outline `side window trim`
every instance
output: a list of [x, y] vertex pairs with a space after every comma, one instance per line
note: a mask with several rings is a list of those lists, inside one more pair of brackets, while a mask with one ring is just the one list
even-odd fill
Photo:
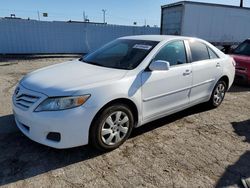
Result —
[[150, 63], [152, 63], [154, 60], [156, 56], [164, 47], [173, 42], [177, 42], [179, 41], [183, 42], [185, 52], [186, 62], [186, 63], [176, 65], [172, 65], [170, 66], [171, 68], [185, 65], [189, 63], [188, 54], [188, 53], [185, 40], [181, 39], [173, 39], [175, 40], [171, 40], [166, 43], [159, 49], [158, 50], [154, 55], [149, 64], [148, 66], [149, 68]]
[[186, 53], [187, 63], [192, 63], [192, 56], [191, 51], [188, 40], [184, 40], [184, 42]]

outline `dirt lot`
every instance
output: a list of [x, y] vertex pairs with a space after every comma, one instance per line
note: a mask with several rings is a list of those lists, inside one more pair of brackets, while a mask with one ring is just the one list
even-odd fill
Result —
[[109, 153], [100, 153], [87, 146], [64, 150], [51, 149], [31, 141], [22, 135], [19, 131], [13, 132], [14, 123], [11, 108], [11, 95], [19, 79], [27, 73], [38, 68], [76, 58], [71, 56], [61, 57], [50, 56], [41, 58], [37, 57], [15, 59], [0, 58], [0, 186], [13, 187], [60, 187], [64, 186], [71, 187], [216, 187], [222, 187], [227, 186], [240, 187], [240, 177], [250, 177], [250, 87], [234, 86], [226, 96], [224, 103], [218, 109], [209, 110], [200, 105], [176, 114], [151, 123], [135, 130], [129, 140], [120, 148]]

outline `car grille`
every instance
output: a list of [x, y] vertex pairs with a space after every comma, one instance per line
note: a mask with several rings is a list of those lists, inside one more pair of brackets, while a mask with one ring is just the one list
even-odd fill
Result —
[[19, 94], [21, 95], [16, 95], [15, 100], [15, 102], [16, 106], [21, 107], [21, 108], [26, 109], [28, 110], [32, 105], [38, 101], [40, 97], [35, 96], [27, 94]]

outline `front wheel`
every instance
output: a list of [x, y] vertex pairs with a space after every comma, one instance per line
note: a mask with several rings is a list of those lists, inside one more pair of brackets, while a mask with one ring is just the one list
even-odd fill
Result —
[[213, 92], [210, 99], [208, 103], [211, 107], [215, 108], [221, 105], [221, 104], [224, 99], [226, 92], [227, 86], [225, 82], [221, 80], [222, 81], [218, 81], [218, 82], [214, 88]]
[[131, 111], [128, 106], [121, 104], [117, 104], [108, 107], [101, 112], [94, 121], [91, 127], [90, 132], [90, 141], [93, 146], [100, 150], [105, 151], [109, 151], [117, 148], [125, 142], [126, 140], [130, 135], [134, 124], [134, 120], [133, 115]]

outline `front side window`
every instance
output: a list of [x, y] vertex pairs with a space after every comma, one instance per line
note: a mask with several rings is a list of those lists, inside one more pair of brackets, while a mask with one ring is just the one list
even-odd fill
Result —
[[192, 60], [193, 62], [205, 60], [210, 59], [210, 56], [206, 45], [200, 42], [196, 41], [189, 41], [189, 44], [192, 56]]
[[186, 54], [185, 46], [183, 41], [176, 41], [172, 42], [163, 47], [156, 56], [155, 55], [154, 61], [158, 60], [162, 60], [167, 61], [170, 63], [170, 66], [179, 65], [179, 64], [183, 64], [187, 63]]
[[245, 41], [238, 46], [234, 51], [234, 54], [243, 55], [250, 56], [250, 40], [247, 40]]
[[82, 58], [81, 61], [91, 64], [110, 68], [113, 68], [129, 70], [136, 68], [143, 60], [149, 53], [159, 42], [156, 41], [138, 40], [122, 39], [118, 39], [108, 44], [96, 51]]

